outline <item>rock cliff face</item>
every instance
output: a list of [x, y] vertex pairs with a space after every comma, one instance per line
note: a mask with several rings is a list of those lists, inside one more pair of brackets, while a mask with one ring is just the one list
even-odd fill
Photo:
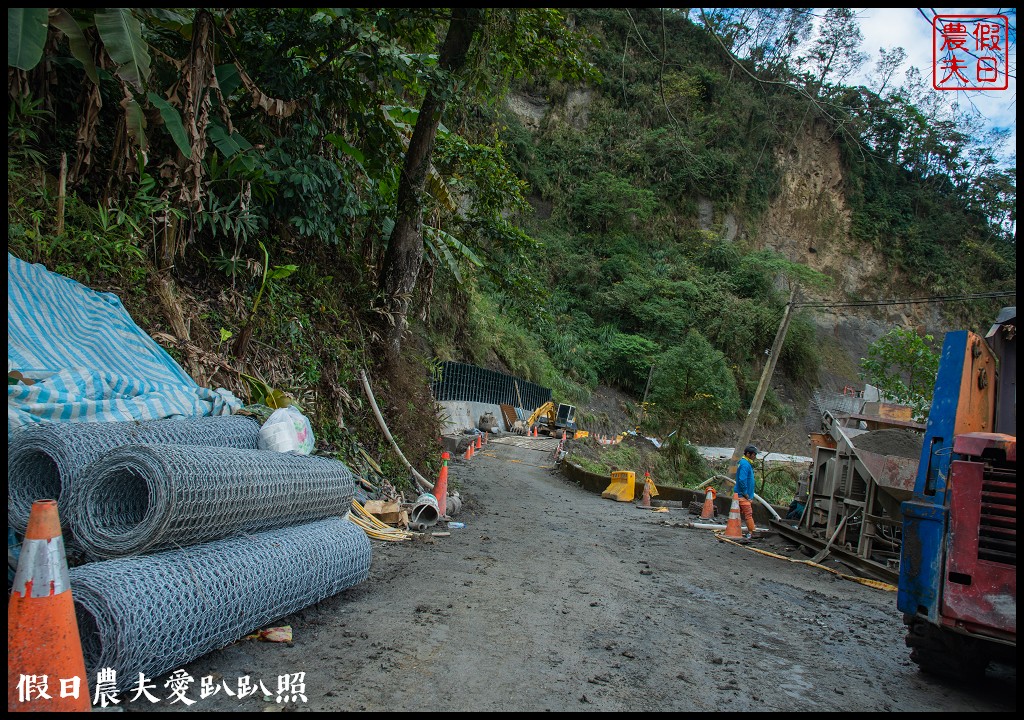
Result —
[[[776, 157], [782, 173], [779, 192], [750, 233], [751, 247], [773, 249], [788, 259], [825, 274], [833, 280], [832, 288], [822, 291], [807, 288], [803, 293], [808, 300], [840, 302], [854, 300], [882, 300], [924, 296], [928, 291], [916, 289], [916, 283], [890, 264], [877, 249], [851, 239], [849, 231], [851, 214], [845, 198], [843, 170], [838, 148], [823, 125], [817, 125], [803, 131], [792, 145]], [[851, 363], [832, 363], [827, 356], [822, 385], [858, 384], [856, 375], [850, 376], [860, 358], [865, 356], [869, 345], [894, 326], [914, 328], [940, 338], [947, 329], [936, 305], [901, 304], [870, 307], [814, 308], [813, 316], [823, 343], [844, 350]]]
[[[754, 245], [759, 248], [772, 248], [792, 261], [803, 264], [830, 277], [835, 285], [822, 296], [816, 296], [808, 289], [809, 298], [826, 300], [866, 300], [901, 298], [926, 292], [912, 290], [917, 284], [889, 264], [881, 253], [869, 245], [855, 242], [850, 236], [850, 212], [844, 193], [845, 182], [838, 148], [825, 127], [818, 125], [801, 133], [789, 149], [780, 153], [777, 158], [782, 174], [779, 191], [752, 233]], [[914, 326], [940, 326], [941, 320], [920, 305], [883, 306], [876, 316], [880, 321]]]
[[[737, 210], [717, 209], [709, 198], [698, 198], [695, 224], [749, 250], [772, 249], [788, 259], [831, 277], [833, 286], [825, 290], [803, 289], [803, 299], [810, 301], [836, 302], [917, 297], [929, 294], [891, 265], [873, 246], [856, 243], [850, 236], [851, 212], [845, 199], [845, 180], [838, 146], [823, 123], [802, 127], [791, 146], [779, 152], [776, 158], [781, 172], [780, 188], [763, 215], [746, 221]], [[904, 304], [846, 308], [817, 308], [812, 311], [821, 341], [825, 368], [818, 383], [824, 387], [858, 385], [857, 362], [866, 355], [868, 346], [894, 326], [916, 328], [918, 332], [933, 334], [939, 342], [947, 328], [937, 305]], [[565, 107], [553, 106], [534, 96], [513, 95], [507, 104], [525, 126], [537, 131], [544, 122], [568, 122], [579, 128], [586, 122], [586, 111], [593, 94], [581, 91], [570, 94]]]

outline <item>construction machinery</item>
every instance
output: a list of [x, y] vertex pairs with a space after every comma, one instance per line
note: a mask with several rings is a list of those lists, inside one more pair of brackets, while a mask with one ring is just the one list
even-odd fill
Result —
[[897, 606], [904, 616], [911, 659], [925, 672], [964, 679], [982, 674], [991, 661], [1016, 663], [1016, 566], [1015, 339], [1015, 308], [1004, 308], [985, 338], [965, 330], [946, 334], [912, 497], [902, 504], [903, 521]]
[[896, 406], [879, 403], [863, 403], [857, 413], [823, 411], [821, 432], [811, 434], [813, 449], [811, 466], [806, 479], [797, 487], [805, 508], [798, 520], [771, 520], [770, 526], [805, 547], [820, 560], [828, 555], [852, 568], [862, 576], [892, 584], [897, 582], [903, 520], [899, 504], [911, 498], [918, 467], [924, 425], [914, 422]]
[[898, 585], [897, 607], [903, 614], [912, 659], [924, 671], [940, 675], [966, 677], [982, 673], [990, 661], [1015, 661], [1016, 629], [1016, 565], [1015, 308], [1004, 308], [985, 338], [963, 330], [946, 334], [927, 424], [916, 424], [900, 407], [877, 403], [860, 403], [855, 407], [822, 411], [821, 433], [812, 433], [813, 460], [806, 486], [807, 502], [800, 520], [771, 520], [771, 527], [799, 544], [820, 563], [828, 555], [865, 577]]
[[577, 429], [575, 419], [576, 407], [560, 403], [556, 405], [553, 401], [547, 401], [539, 407], [524, 421], [517, 421], [513, 426], [513, 432], [521, 434], [528, 434], [536, 426], [540, 434], [553, 436], [559, 439], [566, 438], [582, 437], [590, 433]]

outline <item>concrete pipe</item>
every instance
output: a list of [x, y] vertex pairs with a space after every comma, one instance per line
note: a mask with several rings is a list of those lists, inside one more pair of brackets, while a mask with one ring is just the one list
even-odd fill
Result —
[[440, 517], [439, 508], [437, 500], [431, 493], [423, 493], [417, 499], [413, 506], [410, 516], [410, 525], [428, 527], [437, 523]]
[[456, 516], [461, 511], [462, 505], [461, 497], [457, 494], [448, 495], [446, 499], [446, 514], [452, 517]]

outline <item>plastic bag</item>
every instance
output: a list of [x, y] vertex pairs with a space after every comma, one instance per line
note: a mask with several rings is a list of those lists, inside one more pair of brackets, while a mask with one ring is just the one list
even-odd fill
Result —
[[310, 422], [302, 413], [293, 407], [289, 406], [274, 411], [260, 429], [258, 440], [258, 449], [285, 452], [293, 451], [302, 454], [310, 454], [315, 446], [315, 439]]

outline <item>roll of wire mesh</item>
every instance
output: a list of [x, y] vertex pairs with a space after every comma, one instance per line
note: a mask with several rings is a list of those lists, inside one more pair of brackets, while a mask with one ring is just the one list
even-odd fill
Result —
[[263, 626], [361, 583], [368, 577], [371, 560], [371, 543], [362, 529], [345, 519], [330, 519], [143, 556], [93, 562], [71, 569], [69, 573], [88, 676], [95, 679], [98, 668], [114, 668], [119, 692], [138, 682], [139, 672], [152, 679], [176, 669]]
[[[42, 423], [28, 426], [18, 431], [8, 441], [8, 520], [10, 526], [21, 532], [25, 531], [33, 501], [45, 498], [58, 499], [58, 513], [66, 525], [72, 514], [68, 505], [69, 490], [87, 465], [111, 449], [131, 444], [156, 443], [202, 445], [256, 449], [260, 424], [251, 417], [237, 415], [170, 419], [141, 422], [90, 422]], [[65, 543], [72, 541], [65, 527]]]
[[288, 526], [334, 515], [344, 516], [350, 509], [355, 490], [355, 476], [343, 462], [324, 457], [269, 451], [182, 445], [130, 445], [110, 451], [91, 464], [75, 484], [69, 504], [73, 513], [71, 523], [81, 546], [94, 558], [112, 558], [190, 545], [235, 534]]

